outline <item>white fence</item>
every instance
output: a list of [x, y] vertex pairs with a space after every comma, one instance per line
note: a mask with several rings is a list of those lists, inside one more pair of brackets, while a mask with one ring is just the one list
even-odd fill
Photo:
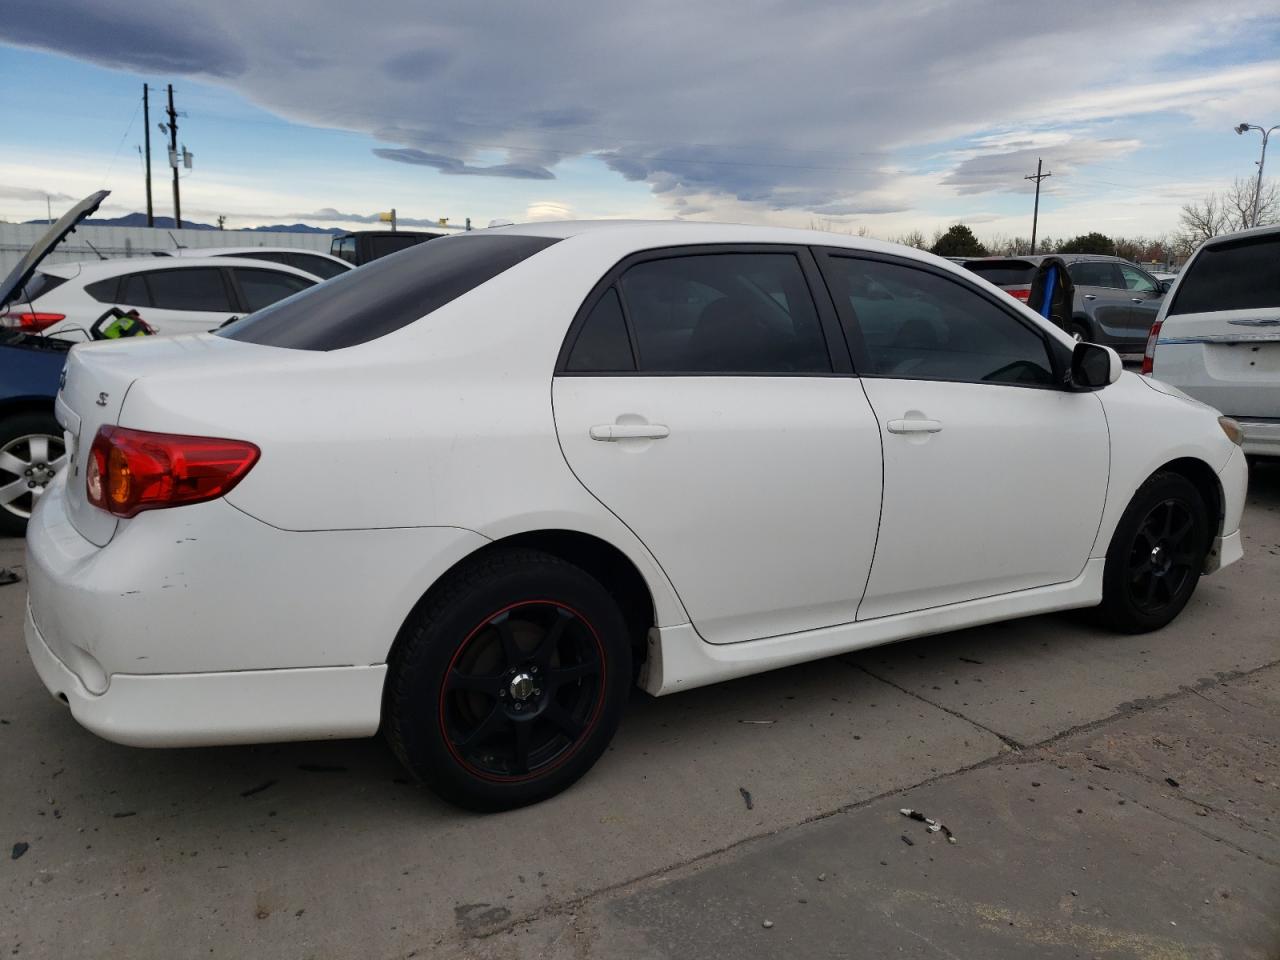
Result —
[[[70, 262], [98, 259], [90, 245], [107, 258], [146, 256], [155, 251], [172, 251], [178, 246], [195, 249], [230, 246], [282, 246], [329, 252], [331, 236], [327, 234], [200, 230], [169, 230], [160, 228], [80, 226], [49, 255], [46, 262]], [[0, 223], [0, 277], [6, 275], [37, 239], [47, 231], [48, 224], [24, 224]]]

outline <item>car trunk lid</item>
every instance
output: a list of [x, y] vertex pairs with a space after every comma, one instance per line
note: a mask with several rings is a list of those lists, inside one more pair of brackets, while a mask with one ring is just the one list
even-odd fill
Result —
[[1248, 309], [1177, 315], [1163, 325], [1159, 338], [1160, 345], [1176, 345], [1199, 350], [1205, 374], [1203, 383], [1196, 384], [1195, 394], [1197, 398], [1233, 416], [1265, 418], [1280, 418], [1280, 390], [1275, 388], [1280, 376], [1280, 307], [1262, 309]]

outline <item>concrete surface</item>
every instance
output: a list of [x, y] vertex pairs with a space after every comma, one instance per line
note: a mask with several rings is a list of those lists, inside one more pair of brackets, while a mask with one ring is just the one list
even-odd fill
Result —
[[[0, 587], [0, 952], [15, 957], [516, 957], [883, 956], [1280, 957], [1280, 468], [1258, 470], [1245, 519], [1246, 561], [1205, 580], [1184, 617], [1159, 634], [1116, 638], [1064, 616], [1035, 618], [897, 645], [657, 700], [637, 696], [613, 749], [578, 787], [539, 807], [486, 818], [460, 813], [405, 782], [379, 740], [182, 751], [144, 751], [110, 745], [81, 730], [39, 684], [21, 646], [22, 587]], [[896, 813], [916, 806], [957, 832], [954, 846]], [[21, 564], [21, 542], [0, 541], [0, 566]], [[30, 845], [16, 861], [8, 852], [15, 842]]]

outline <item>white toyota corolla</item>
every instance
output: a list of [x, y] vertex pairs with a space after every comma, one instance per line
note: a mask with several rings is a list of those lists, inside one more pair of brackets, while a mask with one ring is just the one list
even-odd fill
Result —
[[655, 696], [886, 642], [1039, 612], [1097, 606], [1103, 621], [1124, 632], [1158, 629], [1180, 613], [1201, 575], [1237, 560], [1247, 472], [1233, 421], [1122, 368], [1110, 349], [1073, 340], [987, 283], [937, 257], [869, 240], [778, 228], [671, 223], [568, 223], [509, 227], [433, 240], [339, 277], [210, 334], [74, 348], [56, 406], [73, 459], [41, 499], [29, 526], [28, 650], [44, 682], [91, 731], [123, 743], [156, 747], [385, 734], [409, 769], [450, 800], [481, 810], [547, 798], [580, 777], [606, 749], [633, 683]]

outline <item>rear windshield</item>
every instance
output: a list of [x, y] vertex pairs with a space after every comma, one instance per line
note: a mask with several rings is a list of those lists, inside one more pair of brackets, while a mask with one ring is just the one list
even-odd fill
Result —
[[1037, 268], [1028, 261], [994, 263], [970, 262], [965, 264], [966, 268], [984, 278], [989, 282], [998, 286], [1025, 285], [1033, 281]]
[[414, 322], [555, 243], [556, 239], [513, 235], [472, 235], [453, 237], [422, 244], [375, 261], [252, 314], [219, 330], [218, 335], [239, 341], [287, 348], [327, 351], [371, 341]]
[[18, 288], [15, 292], [12, 303], [18, 304], [24, 301], [32, 301], [49, 292], [65, 282], [65, 278], [59, 277], [44, 273], [36, 272], [31, 276], [23, 287]]
[[1280, 307], [1280, 233], [1247, 238], [1206, 247], [1194, 259], [1189, 270], [1179, 281], [1175, 299], [1169, 310], [1169, 315], [1222, 311], [1273, 308]]

